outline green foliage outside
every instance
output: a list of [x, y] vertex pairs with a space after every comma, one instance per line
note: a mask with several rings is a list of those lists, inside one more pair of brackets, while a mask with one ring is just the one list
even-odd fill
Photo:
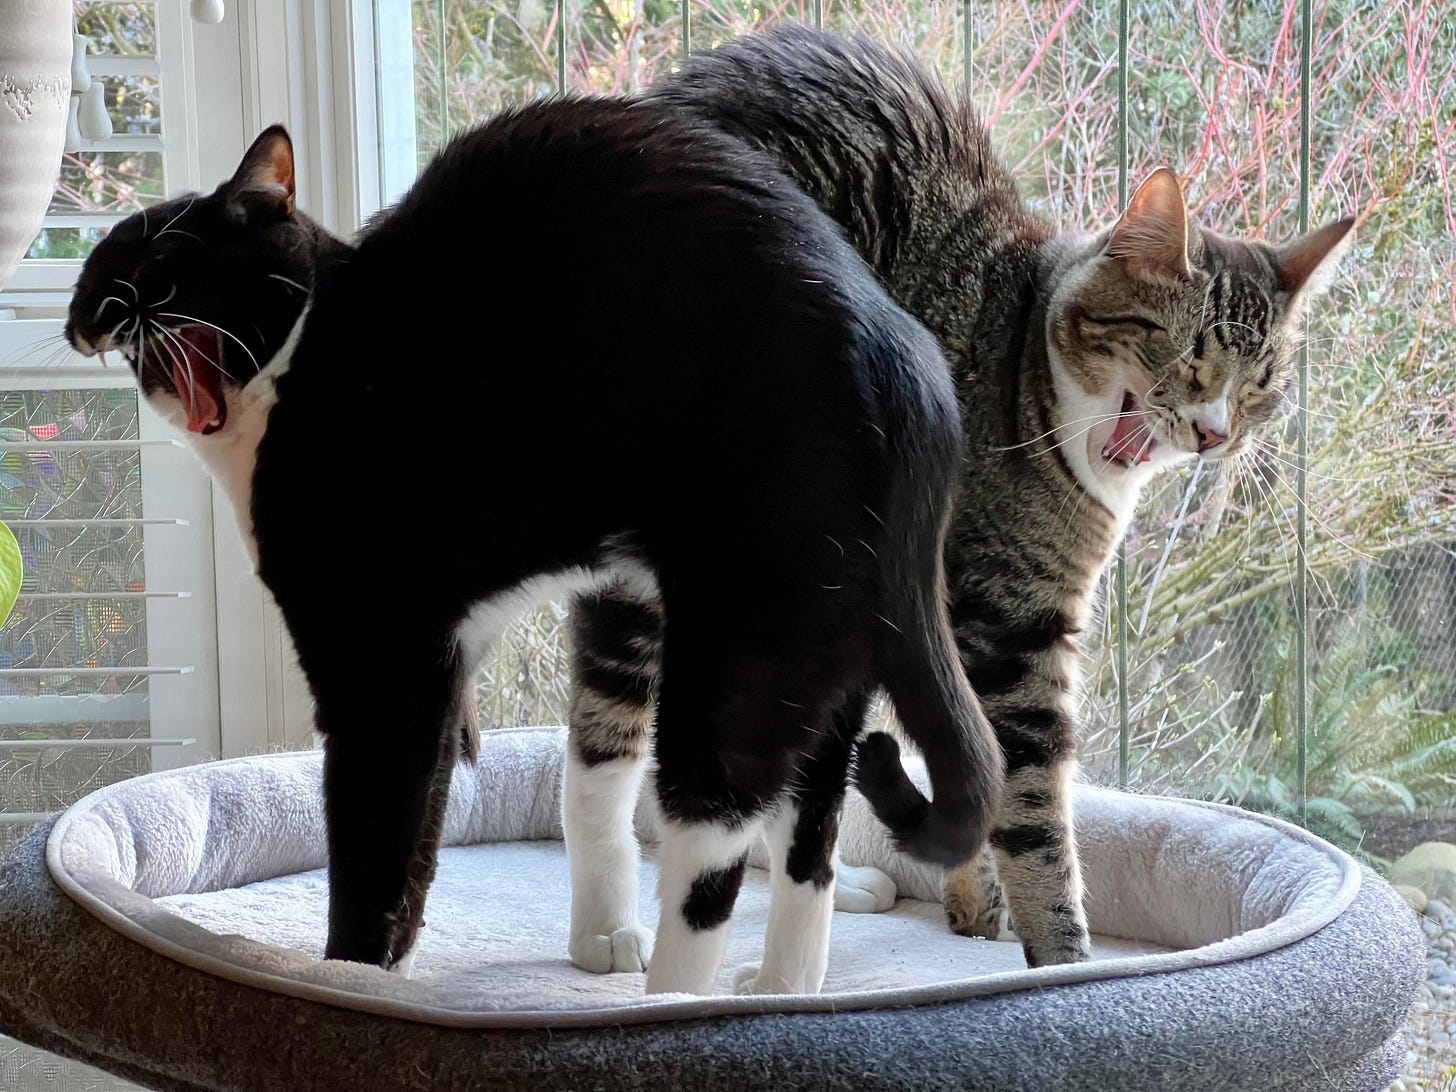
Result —
[[[1358, 251], [1310, 328], [1305, 533], [1308, 574], [1307, 818], [1315, 828], [1352, 848], [1379, 814], [1456, 811], [1456, 665], [1451, 624], [1456, 605], [1456, 401], [1453, 397], [1456, 252], [1452, 178], [1456, 178], [1456, 7], [1450, 0], [1376, 7], [1327, 0], [1315, 6], [1310, 222], [1350, 213], [1360, 216]], [[1131, 783], [1134, 787], [1224, 799], [1296, 817], [1299, 812], [1295, 584], [1299, 529], [1297, 415], [1239, 464], [1170, 477], [1147, 499], [1128, 542]], [[1299, 50], [1297, 6], [1216, 0], [1193, 11], [1175, 0], [1132, 0], [1129, 52], [1129, 181], [1166, 162], [1182, 175], [1195, 213], [1206, 226], [1279, 240], [1298, 229]], [[965, 4], [918, 0], [824, 2], [824, 23], [894, 41], [927, 58], [952, 85], [966, 85], [1031, 201], [1061, 224], [1093, 226], [1117, 214], [1116, 5], [1060, 0]], [[445, 136], [513, 102], [555, 91], [559, 26], [555, 4], [531, 0], [507, 7], [475, 0], [428, 0], [414, 4], [418, 150], [423, 162]], [[566, 0], [565, 55], [571, 88], [628, 94], [679, 63], [682, 47], [680, 3]], [[480, 686], [487, 722], [562, 721], [566, 714], [565, 645], [557, 610], [521, 624]], [[1083, 763], [1092, 778], [1117, 778], [1116, 611], [1106, 604], [1090, 648]], [[813, 4], [690, 0], [693, 49], [783, 18], [813, 20]], [[650, 299], [636, 319], [651, 322]]]

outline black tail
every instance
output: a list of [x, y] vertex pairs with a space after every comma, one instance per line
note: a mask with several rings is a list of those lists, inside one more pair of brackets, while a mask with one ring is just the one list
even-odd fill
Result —
[[924, 756], [934, 798], [928, 801], [903, 770], [896, 739], [882, 732], [871, 733], [858, 746], [855, 782], [904, 853], [932, 863], [953, 867], [973, 857], [984, 845], [1001, 789], [1004, 767], [1001, 748], [966, 678], [956, 649], [948, 614], [943, 551], [955, 481], [961, 467], [960, 418], [945, 366], [927, 333], [930, 350], [908, 354], [922, 365], [910, 379], [917, 394], [897, 401], [911, 410], [903, 420], [887, 422], [886, 435], [903, 468], [888, 498], [890, 533], [881, 556], [888, 627], [877, 651], [878, 674], [907, 733]]
[[1001, 750], [958, 661], [943, 604], [938, 618], [931, 614], [918, 634], [906, 628], [900, 662], [882, 666], [881, 677], [907, 734], [924, 756], [934, 798], [928, 801], [902, 767], [898, 742], [886, 732], [872, 732], [859, 743], [855, 783], [902, 851], [918, 859], [952, 868], [977, 854], [986, 840], [1001, 788], [1003, 765]]

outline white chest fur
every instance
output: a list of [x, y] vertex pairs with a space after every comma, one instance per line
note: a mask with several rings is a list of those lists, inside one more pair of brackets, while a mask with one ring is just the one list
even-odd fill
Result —
[[[193, 451], [226, 497], [253, 565], [257, 566], [258, 556], [251, 515], [252, 486], [258, 446], [266, 430], [269, 415], [277, 399], [275, 380], [287, 371], [308, 311], [305, 307], [283, 347], [245, 387], [225, 391], [227, 413], [225, 426], [212, 435], [187, 433]], [[163, 396], [153, 401], [156, 409], [185, 430], [185, 417], [175, 397]]]

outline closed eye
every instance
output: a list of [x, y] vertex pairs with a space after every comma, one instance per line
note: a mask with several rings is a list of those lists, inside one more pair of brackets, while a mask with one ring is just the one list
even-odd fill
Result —
[[1110, 315], [1112, 316], [1090, 315], [1085, 316], [1087, 320], [1104, 325], [1131, 325], [1152, 332], [1166, 332], [1166, 328], [1159, 324], [1142, 316], [1130, 314]]

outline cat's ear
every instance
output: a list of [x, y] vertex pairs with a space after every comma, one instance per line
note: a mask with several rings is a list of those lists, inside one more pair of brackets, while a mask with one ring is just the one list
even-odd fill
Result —
[[1132, 196], [1127, 208], [1113, 229], [1107, 248], [1109, 256], [1120, 259], [1132, 270], [1171, 278], [1189, 277], [1188, 218], [1182, 190], [1172, 169], [1161, 167], [1148, 176]]
[[1323, 293], [1332, 281], [1340, 261], [1353, 245], [1355, 237], [1353, 216], [1334, 222], [1289, 242], [1269, 248], [1281, 291], [1292, 296], [1300, 292], [1307, 298]]
[[293, 213], [295, 204], [295, 180], [293, 147], [287, 131], [280, 125], [274, 125], [258, 136], [243, 158], [235, 174], [223, 187], [227, 197], [229, 211], [240, 220], [250, 220], [260, 216], [283, 219]]

